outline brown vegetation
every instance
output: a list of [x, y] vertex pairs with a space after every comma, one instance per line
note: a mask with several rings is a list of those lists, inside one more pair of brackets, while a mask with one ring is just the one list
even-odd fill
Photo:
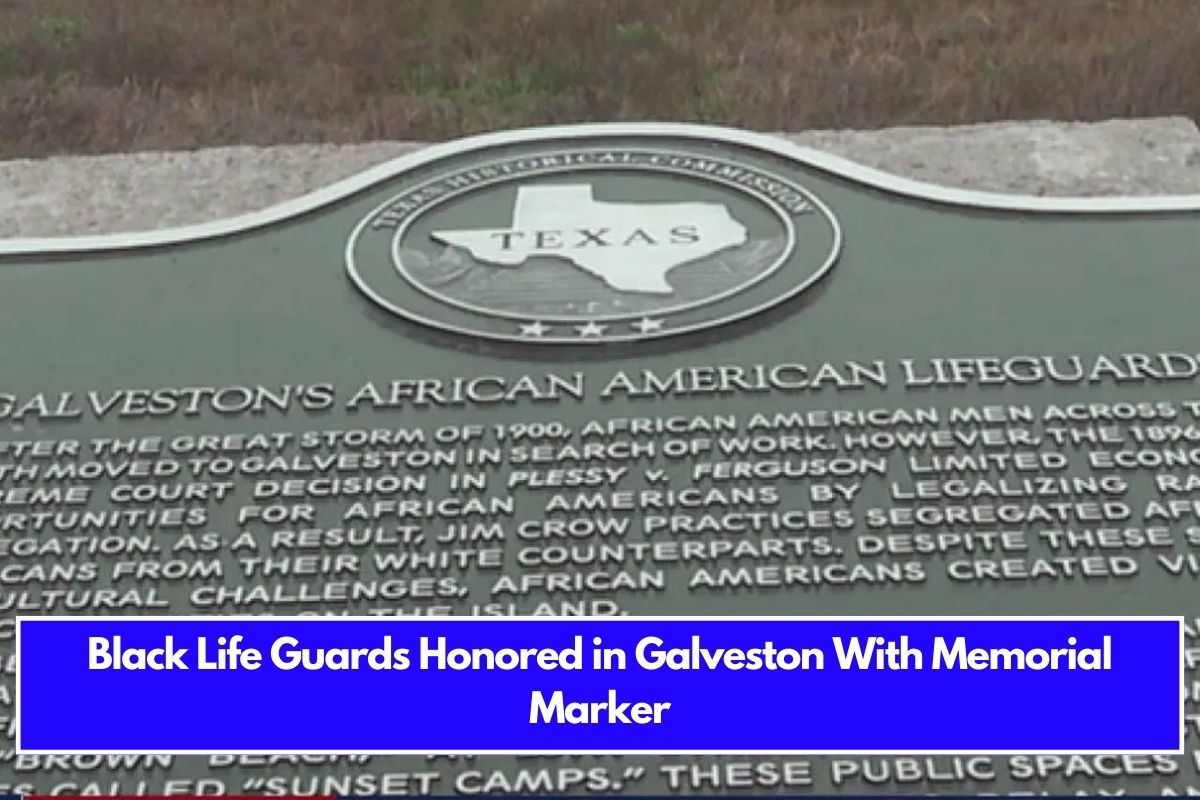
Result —
[[1200, 118], [1200, 2], [1196, 0], [456, 0], [0, 0], [0, 156], [181, 148], [221, 144], [447, 138], [487, 129], [571, 121], [632, 119], [704, 121], [766, 130], [958, 123], [1013, 118], [1091, 119], [1178, 114]]

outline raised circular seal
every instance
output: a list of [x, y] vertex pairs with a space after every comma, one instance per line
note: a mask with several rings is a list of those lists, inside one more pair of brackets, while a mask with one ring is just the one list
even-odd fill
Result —
[[467, 139], [450, 155], [436, 159], [359, 222], [346, 245], [346, 266], [353, 283], [375, 303], [412, 322], [468, 336], [542, 344], [572, 344], [640, 340], [688, 333], [750, 317], [799, 294], [820, 279], [837, 261], [842, 235], [833, 213], [810, 191], [780, 171], [778, 159], [755, 158], [746, 148], [691, 136], [574, 135], [569, 127], [520, 133], [475, 149]]

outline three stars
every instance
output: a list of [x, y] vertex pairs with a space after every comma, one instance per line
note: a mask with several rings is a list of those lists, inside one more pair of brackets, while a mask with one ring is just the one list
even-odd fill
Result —
[[[545, 336], [554, 329], [538, 319], [527, 323], [518, 323], [519, 332], [522, 337], [537, 339]], [[607, 324], [603, 325], [592, 319], [585, 324], [572, 326], [579, 338], [601, 338], [611, 326]], [[629, 325], [636, 331], [644, 335], [663, 330], [664, 320], [645, 317]]]

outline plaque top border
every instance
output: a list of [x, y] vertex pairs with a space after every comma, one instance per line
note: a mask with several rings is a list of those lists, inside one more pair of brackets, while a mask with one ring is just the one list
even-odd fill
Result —
[[602, 136], [685, 138], [735, 144], [791, 159], [803, 165], [864, 186], [908, 198], [971, 209], [1064, 214], [1126, 214], [1200, 211], [1200, 193], [1179, 195], [1087, 197], [1051, 197], [987, 192], [956, 188], [910, 179], [819, 150], [795, 144], [777, 135], [717, 126], [676, 123], [589, 123], [496, 131], [424, 147], [299, 197], [257, 211], [192, 225], [147, 231], [97, 235], [0, 239], [0, 255], [35, 255], [120, 250], [188, 243], [246, 232], [297, 217], [352, 196], [413, 169], [480, 148]]

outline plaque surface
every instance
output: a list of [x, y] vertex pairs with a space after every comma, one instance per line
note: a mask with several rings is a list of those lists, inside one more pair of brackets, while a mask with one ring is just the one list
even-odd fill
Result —
[[[1200, 349], [1195, 310], [1200, 291], [1200, 197], [1091, 200], [1004, 197], [915, 184], [758, 134], [678, 125], [598, 125], [503, 133], [432, 147], [290, 204], [226, 222], [146, 235], [0, 242], [0, 334], [6, 344], [0, 388], [0, 651], [6, 656], [0, 718], [11, 717], [11, 617], [19, 613], [869, 615], [1190, 614], [1200, 562]], [[11, 730], [0, 748], [0, 790], [139, 792], [405, 793], [944, 792], [1185, 791], [1200, 784], [1192, 756], [515, 759], [315, 758], [51, 759], [10, 754]], [[878, 726], [920, 711], [920, 698], [879, 698]], [[987, 714], [988, 697], [962, 697], [962, 714]], [[806, 726], [802, 704], [780, 706]]]

